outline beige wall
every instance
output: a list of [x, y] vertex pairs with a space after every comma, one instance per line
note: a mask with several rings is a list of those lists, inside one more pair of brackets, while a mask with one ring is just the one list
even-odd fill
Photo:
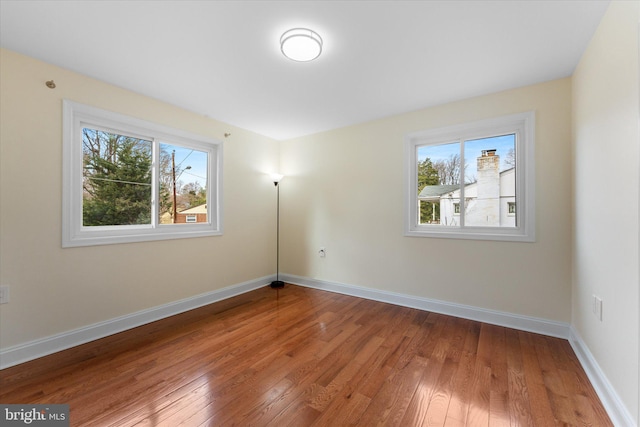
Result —
[[[570, 322], [571, 256], [570, 194], [571, 86], [569, 78], [480, 97], [284, 142], [281, 147], [281, 164], [286, 175], [281, 187], [283, 259], [281, 271], [303, 277], [371, 288], [564, 322]], [[532, 110], [536, 112], [537, 214], [537, 241], [533, 243], [498, 242], [408, 237], [403, 236], [403, 155], [405, 135], [410, 132], [468, 122]], [[320, 258], [316, 252], [323, 245], [326, 249], [326, 258]]]
[[[0, 53], [1, 132], [0, 137], [0, 283], [10, 285], [11, 302], [0, 306], [0, 345], [3, 349], [26, 342], [273, 274], [275, 269], [273, 249], [275, 245], [275, 194], [268, 174], [277, 169], [278, 145], [275, 141], [157, 101], [3, 49]], [[61, 249], [62, 102], [64, 98], [224, 141], [224, 236], [216, 237]], [[45, 81], [54, 79], [58, 87], [53, 91], [45, 86]], [[228, 139], [223, 136], [226, 131], [232, 134]]]
[[[639, 418], [639, 392], [638, 367], [640, 363], [639, 348], [639, 193], [640, 147], [639, 115], [640, 110], [638, 78], [640, 2], [613, 2], [609, 8], [573, 76], [574, 154], [574, 227], [573, 251], [574, 255], [573, 311], [572, 322], [637, 423]], [[603, 320], [599, 321], [591, 310], [593, 293], [603, 299]]]

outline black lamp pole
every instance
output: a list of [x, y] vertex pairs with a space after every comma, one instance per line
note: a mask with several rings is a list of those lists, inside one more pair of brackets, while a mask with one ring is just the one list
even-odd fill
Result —
[[277, 273], [276, 280], [271, 282], [271, 288], [280, 288], [284, 287], [284, 282], [279, 280], [279, 180], [274, 180], [274, 184], [277, 189], [277, 256]]

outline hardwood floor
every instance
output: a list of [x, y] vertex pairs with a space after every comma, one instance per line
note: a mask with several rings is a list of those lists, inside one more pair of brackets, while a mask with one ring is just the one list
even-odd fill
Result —
[[567, 341], [438, 314], [316, 290], [289, 285], [278, 291], [267, 287], [27, 363], [0, 371], [0, 403], [69, 403], [71, 426], [347, 426], [552, 426], [557, 425], [608, 426], [612, 424]]

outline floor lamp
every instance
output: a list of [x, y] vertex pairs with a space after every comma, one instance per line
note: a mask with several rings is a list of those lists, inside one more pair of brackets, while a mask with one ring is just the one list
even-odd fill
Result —
[[284, 282], [279, 280], [279, 183], [282, 179], [284, 175], [276, 174], [272, 174], [271, 176], [275, 185], [277, 189], [277, 249], [276, 253], [277, 261], [277, 271], [276, 280], [271, 282], [271, 287], [276, 289], [284, 287]]

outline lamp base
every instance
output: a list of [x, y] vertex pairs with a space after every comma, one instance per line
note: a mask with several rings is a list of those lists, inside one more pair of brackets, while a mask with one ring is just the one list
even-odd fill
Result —
[[284, 286], [284, 282], [279, 280], [277, 280], [272, 282], [271, 282], [270, 286], [275, 289], [276, 288], [283, 288]]

